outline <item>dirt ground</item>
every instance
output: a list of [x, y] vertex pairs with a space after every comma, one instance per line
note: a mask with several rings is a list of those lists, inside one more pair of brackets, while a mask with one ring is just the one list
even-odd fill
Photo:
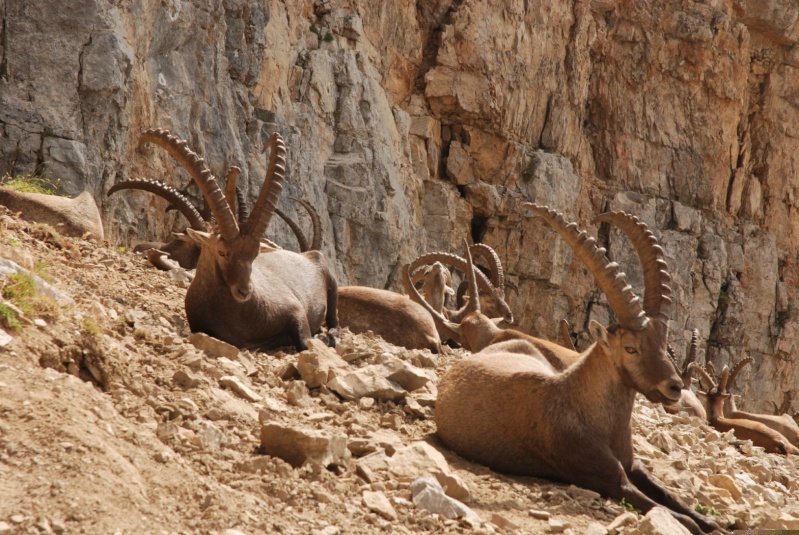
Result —
[[[299, 356], [292, 350], [258, 353], [244, 352], [233, 358], [213, 356], [190, 345], [183, 309], [186, 281], [179, 274], [157, 271], [139, 256], [112, 246], [66, 238], [7, 214], [0, 214], [0, 255], [47, 279], [56, 299], [75, 304], [55, 304], [39, 287], [17, 328], [5, 327], [12, 340], [0, 348], [0, 535], [7, 533], [247, 533], [488, 533], [601, 532], [627, 511], [623, 505], [585, 490], [532, 478], [510, 477], [460, 459], [437, 442], [430, 410], [413, 412], [405, 401], [346, 401], [324, 389], [309, 389], [290, 373]], [[769, 455], [686, 416], [670, 416], [659, 407], [639, 401], [633, 418], [637, 453], [667, 485], [689, 503], [708, 508], [723, 524], [764, 528], [795, 527], [799, 513], [796, 459]], [[401, 447], [422, 441], [441, 452], [452, 470], [470, 490], [468, 505], [482, 520], [447, 519], [414, 506], [407, 479], [385, 473], [369, 482], [358, 468], [359, 458], [372, 449]], [[298, 468], [259, 451], [261, 426], [265, 421], [345, 435], [354, 454], [345, 466], [327, 470], [311, 463]], [[397, 348], [370, 336], [353, 335], [344, 330], [339, 351], [360, 351], [364, 363], [386, 353], [441, 375], [462, 353], [456, 350], [440, 356]], [[219, 381], [226, 376], [239, 376], [260, 399], [249, 401]], [[618, 532], [646, 532], [642, 517], [632, 513]], [[386, 497], [395, 514], [378, 511], [367, 498], [376, 494]]]

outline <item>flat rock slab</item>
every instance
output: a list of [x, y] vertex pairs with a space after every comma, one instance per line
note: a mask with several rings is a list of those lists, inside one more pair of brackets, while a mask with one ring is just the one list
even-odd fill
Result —
[[21, 218], [29, 222], [49, 224], [60, 234], [71, 237], [90, 237], [99, 241], [105, 240], [101, 216], [95, 200], [89, 192], [85, 191], [73, 199], [56, 195], [21, 192], [8, 188], [0, 187], [0, 203], [12, 211], [21, 213]]
[[320, 431], [286, 426], [274, 423], [269, 423], [262, 426], [260, 438], [262, 452], [280, 458], [297, 468], [310, 461], [325, 467], [333, 466], [347, 466], [351, 455], [347, 447], [347, 436], [343, 434], [332, 435], [328, 433]]

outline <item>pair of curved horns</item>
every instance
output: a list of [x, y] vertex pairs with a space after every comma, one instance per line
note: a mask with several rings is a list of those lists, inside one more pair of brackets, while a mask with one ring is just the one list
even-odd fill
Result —
[[242, 225], [240, 229], [230, 205], [235, 196], [235, 182], [240, 170], [233, 166], [228, 172], [228, 182], [225, 194], [221, 191], [216, 180], [202, 158], [188, 148], [187, 142], [172, 135], [169, 131], [161, 129], [149, 129], [142, 133], [139, 140], [139, 147], [149, 142], [164, 149], [184, 167], [198, 186], [211, 209], [213, 215], [216, 220], [223, 239], [231, 241], [240, 235], [247, 235], [259, 238], [269, 224], [281, 192], [285, 171], [285, 157], [286, 149], [281, 136], [277, 133], [273, 134], [264, 146], [264, 150], [271, 148], [270, 160], [266, 177], [255, 206], [250, 216]]
[[623, 212], [612, 212], [599, 215], [593, 222], [607, 222], [615, 225], [630, 238], [641, 263], [644, 272], [645, 294], [643, 307], [640, 299], [632, 290], [618, 264], [607, 260], [605, 249], [598, 246], [595, 239], [588, 236], [586, 232], [578, 229], [576, 224], [566, 222], [561, 213], [533, 203], [524, 203], [524, 207], [531, 210], [556, 231], [590, 270], [604, 293], [621, 326], [633, 330], [642, 330], [652, 318], [667, 324], [670, 316], [671, 304], [669, 283], [671, 278], [667, 271], [662, 249], [654, 236], [638, 218]]

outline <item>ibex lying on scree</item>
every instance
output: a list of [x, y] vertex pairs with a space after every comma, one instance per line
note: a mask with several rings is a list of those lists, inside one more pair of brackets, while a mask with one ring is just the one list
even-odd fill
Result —
[[[691, 388], [693, 372], [689, 367], [695, 361], [697, 356], [699, 343], [699, 331], [695, 328], [692, 333], [692, 337], [686, 357], [683, 363], [682, 370], [680, 374], [683, 381], [683, 387], [681, 396], [679, 402], [673, 405], [664, 405], [664, 409], [668, 412], [674, 414], [683, 411], [691, 415], [699, 417], [703, 420], [707, 420], [707, 415], [703, 404], [696, 395]], [[669, 356], [676, 367], [678, 367], [673, 349], [669, 344], [668, 351]]]
[[373, 332], [392, 344], [411, 349], [427, 349], [434, 353], [440, 353], [440, 342], [434, 321], [424, 308], [413, 302], [406, 296], [391, 291], [360, 286], [340, 286], [338, 294], [338, 312], [339, 324], [355, 333]]
[[727, 376], [723, 373], [718, 387], [723, 394], [730, 394], [724, 398], [723, 411], [723, 415], [728, 418], [742, 418], [762, 423], [767, 426], [783, 435], [793, 446], [799, 447], [799, 427], [792, 417], [787, 414], [777, 415], [753, 413], [738, 410], [733, 395], [729, 392], [729, 388], [733, 386], [736, 378], [743, 368], [755, 360], [751, 357], [747, 357], [734, 366]]
[[706, 396], [708, 421], [712, 427], [721, 432], [733, 430], [736, 437], [741, 440], [751, 440], [755, 446], [763, 447], [767, 453], [794, 454], [799, 454], [799, 449], [792, 445], [787, 438], [777, 431], [760, 422], [744, 418], [730, 418], [725, 416], [723, 407], [726, 399], [732, 396], [729, 392], [725, 392], [721, 385], [728, 383], [729, 369], [726, 365], [722, 371], [721, 382], [717, 385], [712, 377], [696, 363], [689, 364], [689, 369], [698, 373], [707, 391], [699, 393]]
[[301, 254], [268, 248], [259, 240], [269, 223], [282, 188], [285, 162], [285, 147], [279, 134], [273, 134], [265, 145], [271, 148], [268, 171], [252, 213], [239, 227], [229, 202], [233, 192], [224, 195], [204, 161], [188, 148], [186, 143], [163, 130], [147, 130], [141, 136], [139, 145], [150, 142], [164, 148], [187, 170], [199, 187], [217, 222], [218, 231], [206, 232], [188, 229], [188, 234], [201, 248], [195, 276], [187, 291], [185, 305], [188, 322], [192, 332], [204, 332], [239, 347], [254, 348], [269, 348], [292, 343], [300, 350], [306, 349], [312, 335], [320, 331], [324, 322], [330, 330], [337, 327], [336, 309], [337, 285], [322, 254], [316, 250]]
[[[445, 444], [464, 457], [501, 472], [541, 477], [576, 484], [617, 500], [622, 499], [645, 512], [658, 505], [664, 506], [694, 534], [720, 529], [713, 521], [689, 508], [660, 484], [633, 455], [631, 417], [636, 391], [657, 403], [677, 402], [683, 383], [666, 353], [668, 324], [672, 306], [668, 284], [671, 278], [663, 265], [655, 261], [660, 249], [655, 239], [648, 239], [642, 245], [648, 254], [641, 255], [646, 291], [642, 304], [632, 291], [617, 264], [607, 261], [603, 249], [573, 224], [567, 224], [559, 214], [529, 202], [525, 205], [556, 230], [595, 276], [619, 322], [607, 328], [592, 320], [588, 327], [595, 341], [572, 366], [558, 373], [542, 359], [508, 350], [508, 344], [526, 344], [518, 340], [490, 346], [473, 356], [454, 363], [440, 381], [435, 413], [438, 435]], [[636, 235], [635, 219], [625, 213], [599, 215], [598, 220], [613, 222], [629, 235]]]
[[[494, 281], [490, 281], [481, 271], [477, 270], [476, 275], [479, 288], [483, 296], [482, 306], [486, 314], [493, 318], [498, 318], [497, 321], [504, 320], [508, 323], [513, 323], [514, 319], [509, 306], [505, 300], [504, 286], [495, 286]], [[466, 263], [465, 259], [457, 255], [441, 252], [434, 252], [421, 255], [411, 263], [409, 269], [414, 283], [419, 281], [414, 275], [422, 266], [436, 262], [455, 268], [466, 273]], [[459, 322], [467, 312], [467, 306], [463, 305], [457, 310], [444, 309], [439, 312], [444, 314], [450, 321]], [[496, 273], [497, 277], [491, 276], [495, 280], [503, 280], [501, 266], [498, 264], [499, 260], [495, 253], [493, 257], [497, 263], [492, 269], [492, 273]], [[470, 250], [478, 246], [473, 245]], [[490, 249], [487, 245], [482, 247]]]
[[406, 290], [414, 301], [424, 307], [433, 318], [442, 339], [452, 339], [470, 351], [477, 352], [495, 344], [511, 340], [523, 340], [535, 349], [536, 354], [541, 353], [555, 370], [562, 371], [577, 360], [581, 355], [572, 347], [565, 347], [544, 339], [534, 337], [513, 329], [503, 329], [497, 326], [495, 321], [481, 312], [481, 303], [476, 274], [480, 273], [472, 264], [471, 247], [466, 246], [466, 266], [468, 294], [469, 298], [464, 307], [460, 324], [452, 321], [437, 311], [425, 301], [412, 283], [407, 268], [403, 274]]

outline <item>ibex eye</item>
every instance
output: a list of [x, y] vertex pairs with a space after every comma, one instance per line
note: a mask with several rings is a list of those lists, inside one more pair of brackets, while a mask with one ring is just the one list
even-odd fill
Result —
[[637, 353], [637, 351], [634, 347], [630, 346], [627, 346], [623, 349], [629, 354], [633, 354]]

